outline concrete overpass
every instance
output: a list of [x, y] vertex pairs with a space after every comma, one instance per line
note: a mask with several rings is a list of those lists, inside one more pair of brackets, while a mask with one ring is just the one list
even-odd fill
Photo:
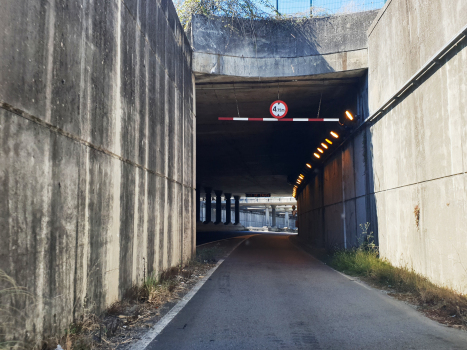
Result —
[[247, 192], [257, 192], [270, 193], [275, 196], [290, 196], [297, 173], [311, 157], [312, 141], [337, 126], [323, 123], [289, 123], [285, 124], [253, 122], [247, 123], [218, 122], [218, 117], [269, 117], [269, 105], [279, 97], [288, 103], [291, 118], [313, 118], [318, 116], [329, 118], [340, 118], [347, 108], [363, 114], [364, 104], [358, 105], [358, 96], [366, 90], [367, 50], [367, 39], [366, 32], [378, 12], [371, 11], [341, 16], [306, 20], [295, 26], [285, 20], [281, 25], [270, 21], [257, 21], [239, 20], [233, 22], [233, 28], [222, 19], [208, 19], [203, 16], [194, 16], [190, 41], [193, 46], [193, 69], [196, 81], [197, 135], [197, 187], [209, 187], [229, 193], [243, 195]]
[[289, 218], [297, 204], [295, 198], [291, 197], [251, 198], [240, 198], [240, 196], [234, 196], [234, 205], [232, 205], [230, 194], [227, 194], [223, 201], [221, 191], [216, 191], [215, 202], [211, 201], [209, 195], [203, 198], [205, 200], [197, 205], [197, 232], [216, 232], [233, 230], [238, 231], [245, 230], [245, 226], [251, 226], [246, 221], [245, 214], [264, 215], [264, 219], [258, 220], [266, 224], [260, 223], [261, 227], [265, 226], [277, 232], [276, 218], [285, 215], [284, 227], [290, 228]]

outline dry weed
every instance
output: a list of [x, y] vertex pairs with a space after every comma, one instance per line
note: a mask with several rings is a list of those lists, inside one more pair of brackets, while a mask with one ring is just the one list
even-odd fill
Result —
[[23, 325], [26, 323], [26, 316], [24, 312], [26, 306], [34, 301], [32, 294], [28, 292], [26, 288], [19, 286], [13, 278], [9, 276], [6, 272], [0, 269], [0, 346], [0, 350], [13, 348], [18, 349], [22, 349], [29, 345], [24, 342], [16, 339], [21, 338], [22, 334], [18, 333], [24, 329]]
[[344, 251], [336, 252], [333, 256], [331, 264], [336, 269], [348, 274], [355, 276], [360, 276], [364, 280], [374, 286], [389, 290], [391, 295], [399, 299], [408, 301], [418, 306], [421, 311], [431, 318], [442, 323], [459, 328], [463, 328], [467, 330], [467, 297], [463, 296], [448, 288], [440, 287], [434, 284], [424, 277], [410, 269], [392, 266], [388, 261], [379, 258], [377, 250], [372, 250], [368, 251], [361, 249], [357, 249], [350, 251]]
[[[126, 343], [130, 343], [159, 319], [170, 309], [169, 305], [186, 293], [213, 265], [225, 252], [215, 247], [211, 248], [199, 249], [196, 258], [186, 264], [170, 268], [157, 275], [152, 273], [141, 286], [135, 286], [126, 292], [123, 300], [113, 303], [101, 317], [94, 315], [89, 315], [70, 325], [64, 337], [59, 341], [64, 350], [105, 349], [114, 349]], [[49, 345], [45, 349], [50, 350], [55, 349], [57, 342], [48, 341]]]

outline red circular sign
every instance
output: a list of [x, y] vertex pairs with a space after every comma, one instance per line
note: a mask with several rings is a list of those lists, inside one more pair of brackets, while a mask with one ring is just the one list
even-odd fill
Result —
[[283, 118], [287, 115], [288, 111], [288, 107], [287, 107], [286, 103], [280, 100], [277, 100], [272, 103], [270, 107], [270, 114], [275, 118], [279, 119]]

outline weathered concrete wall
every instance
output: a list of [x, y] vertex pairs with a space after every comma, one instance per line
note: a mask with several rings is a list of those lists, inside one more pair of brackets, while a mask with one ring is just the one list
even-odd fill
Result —
[[[465, 226], [467, 215], [467, 178], [465, 173], [467, 168], [467, 51], [465, 40], [448, 54], [433, 72], [423, 77], [421, 85], [398, 104], [392, 107], [383, 118], [371, 127], [373, 151], [374, 178], [378, 218], [380, 248], [382, 256], [399, 266], [409, 266], [438, 284], [445, 285], [463, 293], [467, 293], [467, 238]], [[430, 1], [429, 7], [423, 0], [406, 1], [393, 0], [388, 2], [369, 31], [369, 103], [371, 112], [378, 108], [459, 31], [467, 24], [467, 2], [463, 0], [444, 1], [440, 0]]]
[[378, 11], [370, 11], [360, 13], [301, 21], [293, 25], [288, 20], [281, 23], [263, 20], [259, 21], [237, 20], [210, 19], [203, 16], [195, 16], [192, 23], [193, 65], [194, 72], [199, 73], [237, 76], [242, 77], [277, 77], [321, 74], [367, 68], [367, 39], [366, 32], [376, 15]]
[[[428, 277], [435, 283], [449, 287], [462, 293], [467, 293], [467, 238], [465, 228], [467, 213], [467, 143], [467, 106], [466, 102], [467, 80], [467, 51], [465, 40], [451, 50], [435, 69], [420, 80], [420, 85], [399, 102], [391, 106], [383, 117], [368, 125], [351, 139], [323, 165], [323, 169], [299, 196], [299, 236], [318, 247], [344, 247], [344, 233], [348, 247], [355, 242], [355, 235], [361, 232], [358, 225], [367, 221], [371, 223], [370, 230], [375, 232], [382, 256], [397, 266], [406, 266]], [[368, 102], [370, 112], [377, 109], [402, 87], [404, 83], [456, 34], [467, 24], [467, 1], [454, 0], [448, 4], [440, 0], [433, 1], [428, 5], [423, 1], [391, 0], [381, 10], [368, 32], [369, 59]], [[364, 92], [359, 103], [364, 104]]]
[[[129, 288], [142, 282], [145, 277], [190, 258], [195, 249], [193, 217], [194, 183], [194, 137], [193, 78], [191, 68], [191, 49], [170, 0], [125, 0], [25, 1], [5, 0], [0, 5], [0, 201], [0, 267], [35, 296], [35, 303], [26, 309], [26, 325], [15, 324], [17, 338], [37, 339], [65, 330], [73, 319], [86, 312], [99, 312], [123, 296]], [[26, 305], [13, 305], [23, 310]]]
[[[321, 167], [316, 166], [314, 171], [306, 177], [307, 185], [297, 198], [298, 206], [299, 238], [317, 248], [325, 248], [329, 250], [356, 247], [363, 239], [361, 224], [370, 223], [369, 231], [373, 231], [376, 242], [378, 230], [376, 216], [371, 153], [371, 134], [368, 128], [364, 128], [331, 155]], [[367, 88], [367, 80], [365, 76], [358, 87], [357, 104], [358, 114], [364, 117], [368, 117]]]

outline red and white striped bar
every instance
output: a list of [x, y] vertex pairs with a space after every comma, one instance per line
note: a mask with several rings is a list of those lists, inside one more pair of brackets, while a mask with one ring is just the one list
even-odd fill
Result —
[[218, 120], [223, 121], [268, 121], [289, 122], [337, 122], [340, 120], [337, 118], [284, 118], [280, 119], [272, 118], [249, 118], [229, 117], [218, 117]]

